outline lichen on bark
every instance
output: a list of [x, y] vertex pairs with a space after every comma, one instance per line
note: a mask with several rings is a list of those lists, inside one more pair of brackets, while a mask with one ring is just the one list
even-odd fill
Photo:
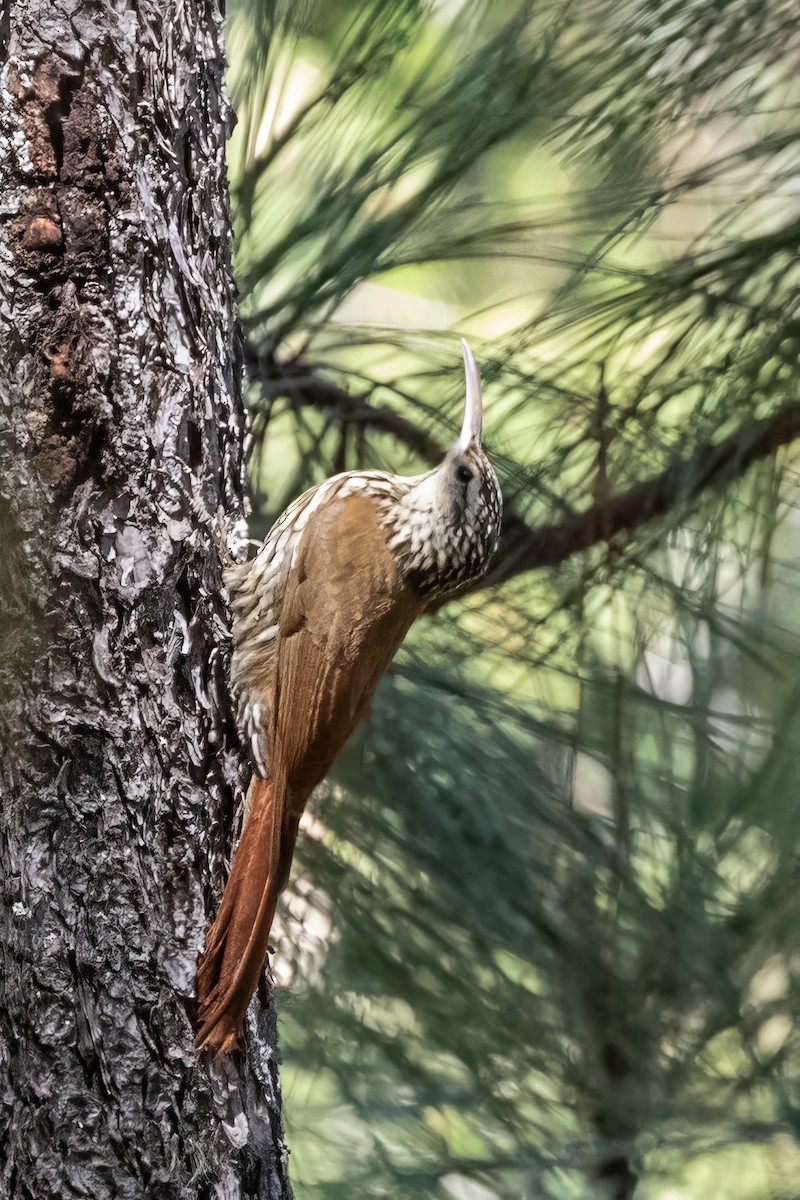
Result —
[[0, 259], [0, 762], [0, 875], [4, 894], [0, 919], [0, 1192], [4, 1197], [289, 1196], [281, 1129], [273, 1013], [252, 1016], [248, 1054], [212, 1070], [196, 1061], [192, 1047], [194, 964], [222, 879], [233, 813], [241, 795], [242, 764], [227, 684], [228, 613], [221, 585], [221, 562], [244, 516], [241, 360], [230, 259], [224, 147], [232, 116], [222, 86], [221, 16], [216, 2], [137, 3], [21, 0], [7, 9], [0, 117], [2, 248]]

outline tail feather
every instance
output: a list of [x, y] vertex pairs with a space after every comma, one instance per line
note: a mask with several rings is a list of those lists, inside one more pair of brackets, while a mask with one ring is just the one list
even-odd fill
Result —
[[[197, 1049], [215, 1056], [234, 1047], [249, 1002], [263, 967], [278, 897], [288, 872], [289, 863], [285, 862], [286, 834], [283, 829], [282, 796], [277, 804], [273, 784], [256, 777], [251, 784], [249, 811], [217, 915], [208, 933], [204, 950], [198, 961], [197, 982], [198, 1012]], [[294, 842], [292, 837], [289, 862]]]

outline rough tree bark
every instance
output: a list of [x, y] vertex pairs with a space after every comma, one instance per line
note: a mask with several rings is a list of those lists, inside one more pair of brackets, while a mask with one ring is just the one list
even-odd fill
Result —
[[63, 0], [6, 0], [0, 22], [2, 52], [0, 320], [3, 332], [0, 366], [0, 873], [0, 1194], [5, 1198], [288, 1197], [272, 1015], [251, 1017], [247, 1059], [209, 1071], [194, 1058], [191, 1027], [195, 961], [219, 887], [233, 813], [241, 793], [241, 763], [226, 684], [227, 611], [220, 592], [220, 546], [243, 511], [243, 419], [223, 154], [231, 115], [222, 90], [221, 20], [217, 0]]

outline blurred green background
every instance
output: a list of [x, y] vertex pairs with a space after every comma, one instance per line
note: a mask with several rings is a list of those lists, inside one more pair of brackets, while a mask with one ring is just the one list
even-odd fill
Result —
[[[274, 941], [287, 1131], [297, 1200], [373, 1197], [743, 1200], [800, 1196], [800, 1062], [798, 1058], [800, 838], [800, 524], [797, 447], [752, 454], [761, 420], [796, 411], [800, 336], [800, 21], [786, 0], [300, 1], [239, 0], [229, 13], [230, 86], [239, 118], [229, 156], [253, 431], [254, 533], [260, 536], [293, 495], [335, 471], [368, 465], [408, 472], [427, 468], [454, 435], [464, 394], [457, 336], [468, 335], [485, 380], [486, 439], [511, 511], [535, 533], [669, 470], [673, 486], [662, 512], [550, 567], [517, 571], [507, 555], [504, 583], [481, 589], [414, 628], [363, 725], [311, 806]], [[726, 472], [703, 473], [723, 440], [730, 444]]]

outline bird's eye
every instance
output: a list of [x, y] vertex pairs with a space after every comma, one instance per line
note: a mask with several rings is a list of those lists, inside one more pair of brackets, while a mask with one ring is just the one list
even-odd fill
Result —
[[469, 467], [462, 465], [456, 469], [456, 476], [459, 481], [466, 483], [470, 481], [473, 477], [473, 472]]

